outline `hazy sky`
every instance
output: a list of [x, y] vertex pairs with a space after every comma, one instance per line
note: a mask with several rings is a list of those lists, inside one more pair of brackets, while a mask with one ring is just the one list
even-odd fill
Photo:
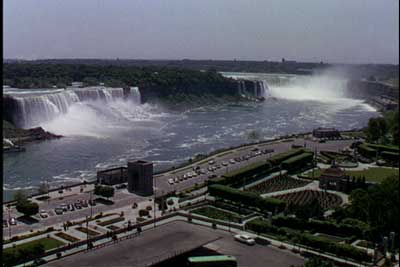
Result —
[[115, 58], [146, 59], [210, 59], [279, 60], [284, 56], [287, 60], [355, 63], [399, 63], [399, 0], [195, 0], [4, 0], [4, 57], [32, 59], [43, 58]]

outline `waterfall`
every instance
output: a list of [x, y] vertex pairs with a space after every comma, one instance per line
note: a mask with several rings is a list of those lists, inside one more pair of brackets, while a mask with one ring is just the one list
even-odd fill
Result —
[[[9, 96], [6, 100], [3, 97], [3, 101], [14, 101], [16, 104], [14, 110], [9, 110], [12, 114], [14, 124], [23, 127], [31, 127], [40, 125], [43, 122], [49, 121], [62, 114], [67, 113], [70, 107], [74, 104], [79, 102], [96, 101], [102, 101], [106, 103], [110, 103], [116, 100], [124, 100], [124, 92], [123, 88], [89, 87], [87, 88], [69, 88], [65, 90], [59, 90], [55, 92], [39, 94], [35, 93], [34, 90], [19, 90], [18, 94], [14, 92], [4, 93]], [[140, 103], [140, 93], [137, 87], [132, 87], [128, 96], [135, 103]]]

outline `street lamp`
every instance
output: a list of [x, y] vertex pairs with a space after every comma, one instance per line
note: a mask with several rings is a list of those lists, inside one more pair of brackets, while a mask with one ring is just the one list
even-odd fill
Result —
[[9, 237], [11, 240], [11, 223], [10, 225], [11, 218], [10, 211], [11, 213], [11, 208], [9, 207], [7, 207], [8, 215], [9, 221], [8, 219], [9, 229]]
[[154, 226], [155, 229], [156, 225], [156, 179], [152, 178], [154, 179], [154, 197], [153, 206], [153, 210], [154, 216], [153, 214]]

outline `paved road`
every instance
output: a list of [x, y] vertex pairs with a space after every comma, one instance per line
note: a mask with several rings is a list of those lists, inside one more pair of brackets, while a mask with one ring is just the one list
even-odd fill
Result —
[[[294, 145], [304, 145], [309, 149], [318, 151], [323, 150], [337, 151], [351, 144], [354, 140], [346, 140], [330, 141], [326, 143], [320, 143], [298, 138], [288, 142], [279, 142], [254, 145], [235, 149], [215, 155], [199, 163], [196, 163], [178, 170], [171, 171], [156, 177], [155, 185], [156, 187], [156, 195], [169, 192], [174, 190], [179, 191], [192, 187], [196, 183], [200, 184], [207, 180], [210, 174], [215, 174], [219, 176], [230, 171], [235, 170], [256, 162], [264, 161], [273, 155], [289, 150]], [[68, 221], [80, 219], [91, 214], [91, 208], [86, 208], [66, 213], [62, 215], [54, 215], [54, 208], [63, 203], [73, 203], [77, 200], [86, 200], [90, 199], [90, 193], [79, 193], [79, 186], [67, 196], [60, 200], [56, 198], [49, 201], [39, 203], [40, 208], [49, 212], [51, 216], [46, 219], [36, 218], [41, 222], [29, 225], [20, 222], [15, 226], [11, 226], [11, 235], [26, 232], [33, 229], [45, 228]], [[130, 207], [133, 202], [139, 202], [147, 199], [134, 194], [128, 193], [126, 189], [117, 190], [113, 200], [115, 204], [111, 205], [104, 205], [100, 204], [92, 208], [92, 214], [109, 211], [123, 207]], [[186, 173], [192, 170], [192, 166], [198, 166], [203, 169], [207, 169], [210, 165], [209, 160], [216, 161], [212, 166], [221, 165], [220, 169], [183, 181], [177, 184], [170, 185], [167, 180], [171, 178], [181, 177]], [[222, 166], [222, 162], [227, 162], [231, 159], [255, 154], [254, 147], [263, 150], [273, 148], [274, 152], [251, 157], [250, 159], [226, 166]], [[20, 216], [13, 207], [10, 213], [11, 218]], [[9, 236], [9, 228], [3, 228], [3, 236]], [[3, 218], [8, 218], [7, 212]], [[55, 192], [56, 196], [59, 193]]]
[[[276, 154], [284, 152], [291, 149], [292, 145], [303, 146], [313, 151], [317, 151], [325, 150], [338, 152], [340, 150], [351, 144], [355, 140], [343, 140], [329, 141], [325, 143], [320, 143], [309, 140], [305, 140], [304, 138], [298, 138], [288, 142], [279, 142], [267, 144], [255, 145], [235, 149], [230, 151], [230, 153], [223, 152], [207, 159], [197, 164], [196, 163], [182, 169], [168, 172], [156, 177], [157, 194], [164, 193], [176, 190], [177, 192], [193, 186], [197, 183], [200, 184], [209, 179], [209, 175], [214, 174], [220, 176], [230, 171], [238, 169], [252, 163], [263, 161]], [[198, 166], [202, 169], [206, 170], [210, 166], [215, 166], [220, 164], [221, 168], [213, 172], [207, 171], [207, 173], [194, 178], [190, 178], [179, 183], [170, 185], [167, 180], [171, 179], [178, 178], [191, 171], [193, 166]], [[230, 164], [226, 167], [221, 165], [222, 162], [228, 162], [232, 159], [249, 155], [253, 155], [257, 152], [251, 150], [256, 148], [262, 150], [269, 149], [269, 150], [273, 149], [274, 152], [253, 157], [248, 160], [241, 161], [234, 164]], [[208, 163], [209, 159], [216, 162], [212, 165]]]

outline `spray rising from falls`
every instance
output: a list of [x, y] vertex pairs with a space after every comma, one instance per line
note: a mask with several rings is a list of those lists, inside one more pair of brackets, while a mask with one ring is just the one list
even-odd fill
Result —
[[44, 124], [70, 112], [73, 107], [78, 106], [90, 106], [92, 102], [94, 106], [99, 106], [100, 110], [107, 110], [106, 106], [110, 105], [116, 101], [128, 101], [136, 105], [140, 104], [140, 93], [137, 87], [123, 88], [89, 87], [89, 88], [57, 90], [54, 93], [48, 90], [10, 90], [5, 92], [6, 97], [5, 104], [9, 106], [12, 111], [12, 121], [18, 126], [26, 128], [37, 126]]

